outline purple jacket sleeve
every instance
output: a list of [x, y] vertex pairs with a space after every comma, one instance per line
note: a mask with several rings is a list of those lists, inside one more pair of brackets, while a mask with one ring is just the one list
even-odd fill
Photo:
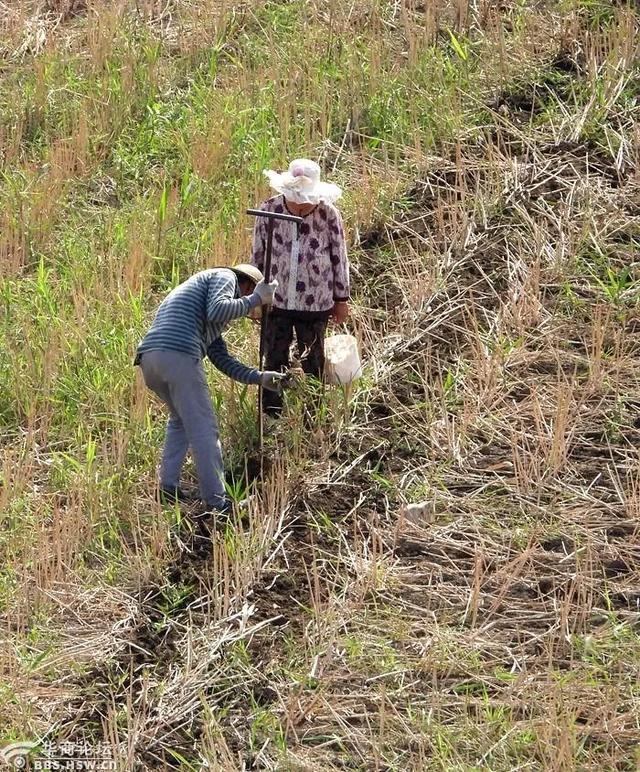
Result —
[[266, 244], [266, 235], [264, 223], [265, 219], [261, 217], [256, 217], [253, 233], [253, 245], [251, 263], [255, 266], [262, 272], [264, 272], [264, 268]]
[[337, 302], [349, 300], [350, 294], [350, 286], [349, 267], [343, 221], [340, 213], [337, 209], [333, 208], [332, 215], [329, 219], [331, 265], [332, 263], [334, 282], [334, 301]]

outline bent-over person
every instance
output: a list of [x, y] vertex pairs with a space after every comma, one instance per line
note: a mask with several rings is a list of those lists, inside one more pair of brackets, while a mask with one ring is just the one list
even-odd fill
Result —
[[173, 502], [188, 499], [180, 485], [181, 470], [189, 448], [195, 462], [201, 498], [208, 509], [229, 512], [230, 503], [225, 496], [223, 463], [217, 419], [212, 404], [202, 360], [206, 355], [217, 369], [236, 381], [247, 384], [261, 384], [266, 391], [279, 391], [282, 374], [260, 370], [245, 365], [229, 354], [222, 333], [231, 321], [247, 316], [255, 307], [272, 302], [278, 282], [265, 283], [262, 274], [254, 265], [243, 264], [228, 268], [215, 268], [199, 272], [172, 290], [160, 305], [148, 332], [138, 346], [135, 364], [140, 366], [147, 387], [157, 394], [169, 409], [170, 416], [167, 427], [159, 474], [159, 495], [162, 502]]

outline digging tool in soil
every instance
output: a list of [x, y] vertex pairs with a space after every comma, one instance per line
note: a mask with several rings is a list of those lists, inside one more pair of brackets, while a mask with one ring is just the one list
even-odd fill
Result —
[[[267, 240], [264, 269], [263, 273], [265, 282], [270, 283], [273, 233], [273, 226], [276, 219], [292, 221], [299, 225], [303, 222], [303, 218], [288, 214], [265, 211], [258, 209], [247, 209], [247, 214], [258, 217], [264, 217], [268, 219], [267, 234]], [[262, 309], [259, 354], [259, 369], [263, 371], [266, 342], [266, 335], [269, 312], [269, 307], [265, 305]], [[261, 384], [258, 389], [259, 442], [259, 450], [262, 459], [264, 430], [264, 421], [262, 401], [263, 386]]]

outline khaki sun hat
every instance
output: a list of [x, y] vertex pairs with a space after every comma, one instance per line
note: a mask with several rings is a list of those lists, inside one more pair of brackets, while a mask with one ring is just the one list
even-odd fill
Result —
[[232, 268], [230, 269], [243, 278], [247, 278], [256, 284], [264, 280], [263, 275], [258, 268], [250, 264], [238, 264], [230, 267]]

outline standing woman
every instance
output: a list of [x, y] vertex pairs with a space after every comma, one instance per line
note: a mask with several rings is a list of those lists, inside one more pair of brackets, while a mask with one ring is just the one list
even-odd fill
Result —
[[[283, 220], [274, 221], [272, 258], [270, 279], [278, 281], [267, 328], [265, 368], [272, 371], [284, 371], [290, 364], [289, 354], [294, 335], [304, 372], [321, 380], [324, 367], [324, 340], [329, 317], [340, 325], [347, 320], [349, 313], [349, 268], [342, 217], [334, 203], [343, 193], [337, 185], [320, 181], [320, 165], [309, 159], [298, 159], [291, 162], [287, 172], [264, 171], [272, 187], [278, 194], [260, 205], [261, 210], [295, 215], [304, 218], [301, 224]], [[260, 271], [264, 270], [267, 230], [266, 218], [257, 217], [254, 229], [252, 262]], [[263, 390], [263, 406], [267, 414], [277, 416], [282, 412], [282, 394]]]

